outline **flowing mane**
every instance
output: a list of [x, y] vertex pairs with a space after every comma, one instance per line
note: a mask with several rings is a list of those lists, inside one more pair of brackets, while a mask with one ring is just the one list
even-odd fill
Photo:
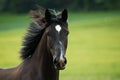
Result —
[[[40, 41], [45, 29], [42, 28], [42, 25], [45, 25], [45, 22], [42, 21], [44, 20], [44, 18], [39, 20], [42, 20], [38, 22], [42, 22], [44, 23], [40, 23], [34, 22], [31, 23], [29, 29], [28, 27], [28, 31], [25, 36], [23, 41], [22, 46], [23, 46], [20, 51], [21, 56], [20, 56], [23, 60], [27, 58], [32, 56], [37, 46]], [[60, 14], [60, 12], [57, 13], [54, 9], [53, 9], [49, 9], [49, 10], [52, 15], [53, 18], [55, 14], [56, 15]]]
[[42, 27], [36, 23], [34, 22], [33, 21], [30, 25], [30, 28], [29, 26], [28, 31], [25, 36], [23, 41], [22, 46], [23, 46], [20, 52], [21, 52], [21, 58], [24, 59], [25, 59], [32, 56], [38, 44], [41, 39], [42, 36], [44, 32], [44, 28], [43, 30]]

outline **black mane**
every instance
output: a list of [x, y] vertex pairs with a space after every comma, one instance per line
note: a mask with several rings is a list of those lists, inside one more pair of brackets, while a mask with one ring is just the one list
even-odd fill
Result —
[[28, 31], [24, 38], [24, 40], [22, 46], [23, 46], [20, 52], [21, 54], [21, 58], [24, 59], [25, 59], [32, 56], [38, 44], [41, 39], [42, 36], [44, 32], [44, 28], [43, 30], [42, 27], [36, 23], [32, 22], [30, 25], [30, 28], [29, 26]]
[[[20, 52], [21, 56], [20, 56], [23, 60], [27, 58], [32, 56], [37, 46], [40, 41], [43, 34], [45, 30], [46, 29], [41, 27], [43, 27], [44, 26], [45, 28], [45, 25], [47, 23], [43, 22], [42, 24], [38, 24], [38, 23], [33, 22], [30, 24], [30, 28], [29, 26], [28, 31], [24, 38], [24, 40], [22, 44], [23, 47], [22, 48]], [[55, 18], [53, 17], [59, 14], [54, 10], [53, 9], [49, 9], [50, 13], [54, 16], [51, 17]], [[44, 20], [44, 18], [42, 19]]]

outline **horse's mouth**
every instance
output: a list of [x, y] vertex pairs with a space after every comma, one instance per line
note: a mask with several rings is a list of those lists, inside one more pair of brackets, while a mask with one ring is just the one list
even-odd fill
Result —
[[64, 70], [67, 63], [67, 61], [65, 57], [63, 59], [59, 59], [55, 58], [53, 61], [53, 62], [55, 69], [60, 70]]
[[60, 70], [64, 70], [65, 68], [65, 64], [63, 65], [57, 64], [53, 65], [55, 66], [55, 69]]
[[56, 69], [60, 70], [64, 70], [66, 68], [64, 67], [60, 67]]

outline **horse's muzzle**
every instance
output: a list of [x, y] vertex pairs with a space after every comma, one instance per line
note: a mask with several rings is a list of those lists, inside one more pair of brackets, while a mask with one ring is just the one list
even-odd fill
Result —
[[63, 59], [59, 59], [55, 58], [54, 60], [54, 64], [56, 69], [61, 70], [65, 69], [65, 65], [67, 64], [67, 61], [65, 57]]

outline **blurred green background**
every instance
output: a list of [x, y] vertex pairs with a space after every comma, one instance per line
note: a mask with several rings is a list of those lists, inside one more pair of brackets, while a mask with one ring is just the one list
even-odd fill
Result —
[[70, 30], [69, 38], [69, 42], [67, 51], [67, 55], [68, 63], [65, 70], [61, 71], [60, 76], [60, 80], [120, 80], [120, 0], [54, 0], [56, 1], [48, 0], [0, 0], [0, 53], [0, 68], [7, 68], [14, 67], [20, 64], [22, 61], [19, 57], [19, 49], [20, 51], [22, 41], [30, 22], [32, 21], [30, 14], [29, 16], [29, 11], [30, 9], [34, 9], [34, 4], [39, 4], [47, 8], [55, 8], [56, 10], [60, 10], [66, 7], [69, 11], [69, 20], [68, 18], [69, 26], [69, 32]]

